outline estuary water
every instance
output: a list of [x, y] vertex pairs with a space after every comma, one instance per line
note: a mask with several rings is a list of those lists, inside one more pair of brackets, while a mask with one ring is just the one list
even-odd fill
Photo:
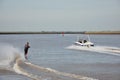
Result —
[[[94, 43], [96, 48], [92, 49], [93, 50], [87, 48], [83, 49], [79, 47], [73, 46], [73, 43], [77, 40], [77, 36], [84, 36], [81, 34], [65, 34], [64, 36], [60, 34], [23, 34], [17, 35], [19, 34], [15, 34], [13, 35], [0, 35], [0, 80], [120, 80], [120, 52], [120, 35], [90, 35], [90, 40]], [[28, 60], [24, 60], [24, 46], [26, 42], [30, 42], [30, 47], [28, 55]], [[110, 52], [109, 50], [105, 51], [103, 49], [105, 48], [110, 49]], [[69, 48], [73, 47], [72, 48], [72, 49]], [[114, 50], [118, 49], [117, 50], [117, 51]]]

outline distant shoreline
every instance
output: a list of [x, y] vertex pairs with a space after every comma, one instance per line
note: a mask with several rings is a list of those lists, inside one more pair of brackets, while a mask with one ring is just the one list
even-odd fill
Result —
[[87, 32], [86, 30], [85, 34], [120, 34], [120, 31], [89, 31]]
[[58, 32], [60, 31], [50, 31], [52, 32], [48, 31], [42, 31], [40, 32], [0, 32], [0, 36], [2, 34], [120, 34], [120, 31], [85, 31], [81, 32], [83, 31], [79, 32], [71, 31], [64, 31], [66, 32], [62, 31]]

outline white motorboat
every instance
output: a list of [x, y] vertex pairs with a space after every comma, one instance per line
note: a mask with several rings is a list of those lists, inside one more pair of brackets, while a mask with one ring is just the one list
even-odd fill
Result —
[[78, 38], [78, 40], [74, 43], [75, 45], [84, 46], [91, 47], [89, 46], [94, 46], [94, 43], [91, 42], [89, 37], [88, 35], [88, 39], [82, 39]]

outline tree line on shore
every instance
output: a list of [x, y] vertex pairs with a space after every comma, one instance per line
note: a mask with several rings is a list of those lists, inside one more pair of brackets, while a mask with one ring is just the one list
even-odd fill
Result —
[[120, 31], [47, 31], [33, 32], [24, 32], [20, 31], [22, 32], [0, 32], [0, 34], [120, 34]]

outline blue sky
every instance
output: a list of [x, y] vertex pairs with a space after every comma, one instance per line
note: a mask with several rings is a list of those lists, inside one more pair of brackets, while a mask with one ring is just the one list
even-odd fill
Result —
[[111, 31], [115, 30], [120, 31], [120, 0], [0, 0], [0, 31], [42, 31]]

